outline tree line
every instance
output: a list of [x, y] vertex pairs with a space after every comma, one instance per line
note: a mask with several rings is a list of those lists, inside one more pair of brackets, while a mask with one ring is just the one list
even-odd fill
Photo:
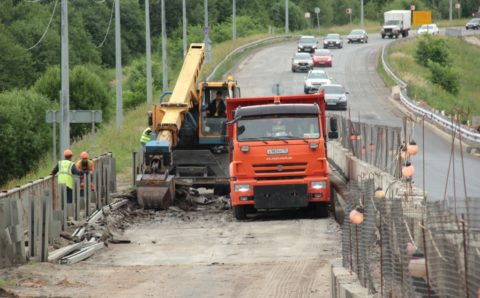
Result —
[[[20, 177], [35, 167], [39, 159], [51, 149], [51, 128], [44, 122], [46, 109], [59, 109], [60, 76], [61, 24], [60, 20], [61, 0], [0, 0], [0, 138], [0, 154], [4, 162], [0, 164], [0, 186], [11, 179]], [[115, 50], [113, 0], [76, 0], [69, 3], [70, 109], [102, 109], [105, 121], [111, 118], [115, 105], [114, 74], [111, 70], [115, 64]], [[145, 50], [144, 0], [121, 0], [121, 10], [122, 62], [125, 67], [124, 106], [128, 110], [145, 101], [146, 87], [144, 54]], [[289, 5], [289, 27], [292, 31], [310, 28], [316, 25], [314, 7], [320, 7], [319, 22], [323, 26], [348, 24], [349, 19], [345, 12], [345, 8], [352, 8], [354, 21], [359, 21], [359, 0], [290, 0]], [[237, 38], [267, 31], [269, 27], [278, 28], [277, 32], [283, 31], [285, 20], [285, 0], [236, 0], [237, 24]], [[168, 44], [168, 69], [170, 74], [177, 73], [183, 62], [182, 33], [182, 0], [165, 0]], [[380, 22], [385, 9], [408, 9], [410, 4], [416, 5], [417, 9], [432, 8], [434, 17], [448, 17], [448, 0], [365, 0], [365, 18]], [[232, 0], [208, 0], [209, 36], [214, 44], [231, 39], [232, 17]], [[151, 23], [154, 91], [161, 89], [162, 76], [160, 59], [161, 39], [161, 9], [160, 0], [150, 0], [150, 15]], [[204, 0], [187, 0], [188, 42], [203, 42]], [[462, 15], [467, 16], [477, 9], [475, 0], [462, 0]], [[76, 123], [72, 128], [72, 138], [81, 137], [89, 128]], [[305, 19], [304, 12], [310, 12], [311, 18]]]

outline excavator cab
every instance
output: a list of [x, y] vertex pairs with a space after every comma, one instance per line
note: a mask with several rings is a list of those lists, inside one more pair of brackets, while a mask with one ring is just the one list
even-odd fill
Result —
[[199, 108], [201, 109], [199, 123], [199, 144], [206, 145], [225, 145], [226, 135], [226, 123], [227, 119], [226, 114], [226, 99], [238, 97], [239, 90], [231, 76], [229, 76], [226, 82], [202, 82], [199, 89], [201, 104]]

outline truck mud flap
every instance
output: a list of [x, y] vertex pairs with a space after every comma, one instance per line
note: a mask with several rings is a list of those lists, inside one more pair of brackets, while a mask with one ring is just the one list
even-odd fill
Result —
[[307, 185], [297, 184], [293, 184], [289, 185], [283, 185], [261, 186], [254, 186], [254, 194], [255, 208], [258, 209], [296, 208], [301, 207], [308, 207]]

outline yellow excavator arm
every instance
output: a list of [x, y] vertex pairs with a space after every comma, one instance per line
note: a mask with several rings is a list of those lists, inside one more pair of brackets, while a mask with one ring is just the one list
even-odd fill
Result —
[[186, 56], [175, 86], [171, 95], [167, 101], [155, 106], [152, 115], [152, 130], [157, 134], [157, 140], [162, 140], [166, 141], [174, 148], [178, 142], [178, 134], [184, 120], [185, 114], [194, 104], [199, 104], [200, 100], [196, 90], [196, 86], [198, 81], [204, 60], [204, 55], [205, 51], [203, 43], [192, 43]]

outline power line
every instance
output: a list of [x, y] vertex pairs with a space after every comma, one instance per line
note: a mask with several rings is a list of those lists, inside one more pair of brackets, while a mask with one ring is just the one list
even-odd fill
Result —
[[[27, 49], [28, 51], [31, 50], [37, 46], [42, 42], [48, 31], [53, 19], [58, 2], [58, 0], [56, 0], [54, 7], [51, 14], [49, 22], [43, 34], [39, 40], [38, 40], [36, 44], [35, 44], [31, 47]], [[38, 2], [39, 0], [35, 1]], [[29, 1], [32, 2], [34, 1]]]
[[[99, 45], [98, 45], [94, 47], [99, 48], [103, 46], [109, 33], [110, 27], [111, 27], [111, 23], [113, 16], [114, 9], [115, 3], [116, 2], [112, 1], [112, 6], [110, 18], [107, 29], [106, 33], [102, 41]], [[97, 3], [102, 3], [100, 2], [94, 1]]]

